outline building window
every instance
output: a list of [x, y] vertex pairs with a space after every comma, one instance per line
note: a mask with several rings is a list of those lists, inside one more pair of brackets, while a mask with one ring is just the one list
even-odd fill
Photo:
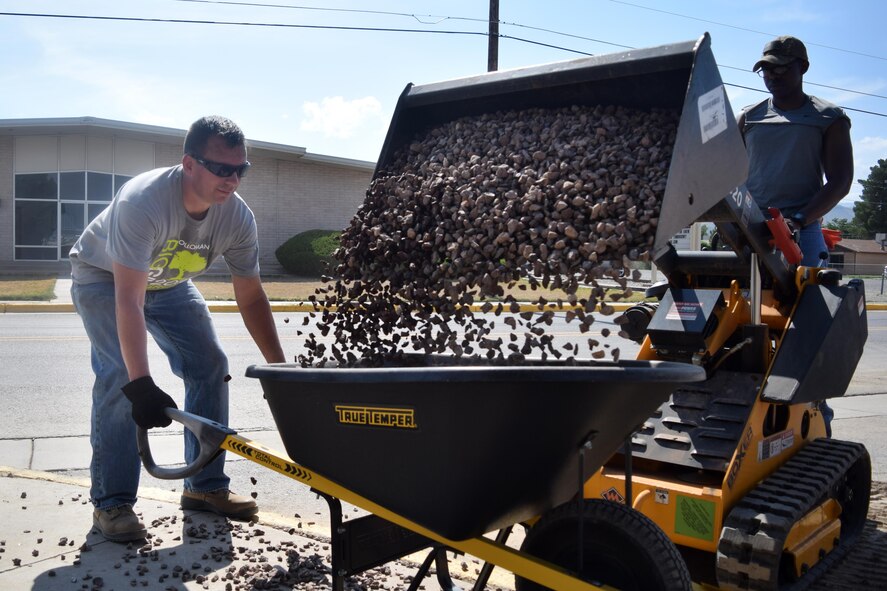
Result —
[[109, 204], [120, 187], [138, 173], [154, 168], [154, 148], [152, 143], [117, 138], [82, 136], [24, 136], [16, 138], [15, 151], [14, 197], [14, 261], [55, 261], [67, 259], [70, 249], [88, 224]]
[[81, 171], [79, 172], [60, 172], [59, 195], [61, 200], [71, 200], [82, 201], [86, 199], [85, 182], [85, 173]]
[[58, 196], [58, 173], [52, 173], [24, 174], [16, 175], [15, 180], [15, 192], [16, 196], [26, 196], [30, 199], [44, 199], [57, 200]]
[[57, 214], [58, 206], [56, 202], [44, 201], [21, 201], [17, 200], [15, 206], [15, 231], [16, 241], [15, 256], [17, 260], [57, 260]]
[[113, 200], [114, 174], [88, 171], [65, 171], [53, 173], [32, 173], [15, 175], [15, 260], [30, 260], [51, 261], [67, 259], [71, 247], [89, 222]]

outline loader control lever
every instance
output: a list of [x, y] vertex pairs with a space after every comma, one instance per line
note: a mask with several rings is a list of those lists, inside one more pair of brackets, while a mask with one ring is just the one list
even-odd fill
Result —
[[771, 217], [766, 220], [766, 224], [774, 238], [770, 241], [770, 245], [781, 251], [789, 263], [793, 265], [799, 264], [802, 259], [802, 253], [795, 237], [791, 231], [785, 219], [777, 208], [772, 207], [767, 209]]

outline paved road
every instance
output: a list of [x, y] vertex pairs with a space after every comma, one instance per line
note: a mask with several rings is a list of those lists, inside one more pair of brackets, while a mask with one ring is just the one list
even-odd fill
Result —
[[[0, 415], [0, 443], [38, 459], [25, 467], [38, 470], [66, 470], [76, 475], [86, 475], [89, 458], [88, 433], [89, 417], [88, 394], [91, 389], [92, 375], [85, 361], [89, 355], [89, 346], [79, 320], [75, 314], [0, 314], [0, 356], [3, 360], [3, 369], [0, 373], [0, 390], [3, 394], [3, 411]], [[870, 447], [875, 463], [875, 480], [887, 481], [887, 445], [881, 435], [887, 427], [887, 370], [882, 363], [887, 357], [887, 312], [869, 312], [869, 337], [864, 354], [846, 398], [832, 401], [837, 413], [835, 432], [837, 437], [863, 441]], [[258, 351], [247, 334], [238, 314], [216, 314], [216, 324], [231, 364], [231, 425], [243, 435], [282, 450], [270, 412], [264, 400], [258, 381], [244, 377], [245, 369], [259, 359]], [[322, 509], [325, 505], [313, 503], [314, 495], [280, 478], [279, 491], [263, 501], [282, 514], [288, 514], [303, 501], [292, 496], [299, 495]], [[285, 350], [294, 357], [303, 341], [298, 335], [304, 314], [278, 313], [276, 317]], [[151, 348], [151, 361], [157, 382], [181, 401], [181, 385], [166, 369], [165, 359], [157, 348]], [[241, 460], [235, 469], [240, 489], [245, 490], [251, 486], [250, 478], [277, 479], [277, 474]], [[560, 323], [550, 327], [550, 333], [566, 339], [573, 331], [569, 324]], [[623, 357], [632, 357], [637, 346], [620, 338]], [[606, 318], [594, 325], [598, 329], [612, 326]], [[53, 453], [30, 453], [34, 450], [52, 449]], [[167, 437], [170, 445], [177, 443], [177, 437]], [[170, 489], [170, 482], [157, 485]]]

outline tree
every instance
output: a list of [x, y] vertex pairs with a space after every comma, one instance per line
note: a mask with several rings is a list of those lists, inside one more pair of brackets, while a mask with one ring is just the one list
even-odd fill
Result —
[[866, 233], [865, 229], [860, 227], [854, 223], [844, 218], [835, 218], [825, 224], [826, 228], [832, 229], [840, 231], [842, 237], [847, 238], [861, 238], [865, 237]]
[[876, 166], [871, 167], [868, 179], [857, 181], [864, 187], [861, 196], [862, 200], [857, 202], [854, 206], [854, 215], [853, 224], [863, 230], [864, 238], [871, 239], [878, 233], [887, 232], [887, 160], [879, 159]]

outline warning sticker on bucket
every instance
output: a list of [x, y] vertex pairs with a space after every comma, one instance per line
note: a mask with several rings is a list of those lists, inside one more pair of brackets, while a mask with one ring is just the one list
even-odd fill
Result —
[[724, 95], [723, 87], [720, 86], [712, 90], [701, 95], [698, 100], [698, 106], [700, 125], [703, 144], [727, 129], [726, 103]]
[[406, 408], [394, 408], [367, 406], [336, 405], [335, 409], [339, 423], [345, 424], [408, 429], [417, 429], [414, 409]]
[[701, 314], [702, 306], [700, 302], [674, 302], [669, 309], [666, 315], [666, 320], [694, 321]]

